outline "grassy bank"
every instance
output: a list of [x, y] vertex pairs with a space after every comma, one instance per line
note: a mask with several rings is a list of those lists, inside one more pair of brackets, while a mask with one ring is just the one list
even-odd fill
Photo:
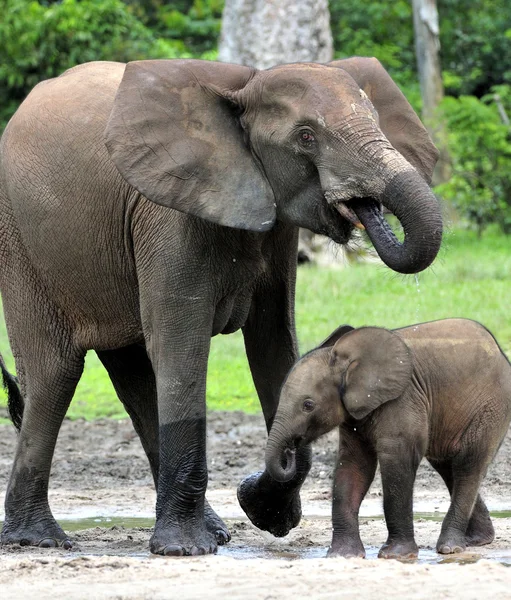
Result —
[[[506, 352], [511, 356], [511, 312], [509, 308], [509, 299], [511, 295], [511, 238], [487, 231], [480, 239], [472, 232], [454, 230], [446, 234], [441, 254], [432, 268], [416, 277], [397, 275], [378, 264], [361, 264], [342, 269], [307, 267], [300, 267], [297, 290], [297, 327], [301, 352], [307, 351], [319, 342], [339, 324], [348, 323], [354, 326], [375, 325], [392, 328], [418, 322], [448, 317], [466, 317], [480, 321], [493, 332]], [[232, 335], [213, 338], [208, 375], [208, 408], [215, 409], [258, 411], [259, 407], [244, 352], [242, 336], [240, 332]], [[125, 416], [122, 406], [116, 398], [106, 373], [94, 353], [90, 352], [87, 357], [85, 371], [68, 414], [72, 418], [84, 417], [90, 419], [103, 416], [116, 417]], [[11, 369], [13, 365], [2, 318], [0, 322], [0, 351]], [[0, 394], [0, 403], [5, 403], [5, 397]]]

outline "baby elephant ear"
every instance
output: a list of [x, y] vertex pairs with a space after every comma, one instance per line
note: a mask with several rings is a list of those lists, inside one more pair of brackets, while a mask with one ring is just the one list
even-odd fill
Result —
[[319, 344], [318, 349], [322, 348], [331, 347], [343, 336], [355, 328], [351, 326], [346, 324], [340, 326], [333, 332], [322, 342]]
[[116, 95], [105, 135], [106, 145], [113, 161], [123, 177], [142, 194], [155, 203], [197, 216], [221, 225], [256, 231], [266, 231], [274, 225], [276, 215], [273, 192], [244, 141], [244, 134], [236, 114], [240, 109], [232, 105], [231, 93], [241, 90], [257, 71], [248, 67], [197, 60], [154, 60], [128, 63]]
[[352, 331], [341, 338], [332, 349], [332, 364], [343, 371], [341, 390], [341, 398], [348, 413], [357, 420], [363, 418], [384, 403], [395, 399], [402, 395], [411, 381], [413, 364], [412, 357], [409, 348], [397, 334], [385, 329], [373, 327], [366, 327]]

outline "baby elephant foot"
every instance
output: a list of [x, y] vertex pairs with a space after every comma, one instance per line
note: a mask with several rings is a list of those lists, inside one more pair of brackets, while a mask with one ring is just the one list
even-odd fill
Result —
[[465, 551], [466, 547], [466, 541], [465, 536], [460, 534], [459, 532], [448, 534], [442, 534], [438, 540], [436, 548], [438, 553], [443, 554], [450, 554], [459, 553]]
[[378, 558], [409, 560], [418, 558], [418, 547], [414, 540], [413, 540], [396, 541], [387, 541], [381, 548], [378, 554]]
[[286, 490], [274, 482], [274, 485], [262, 484], [262, 477], [263, 473], [259, 472], [245, 478], [238, 487], [237, 494], [240, 505], [252, 523], [261, 530], [265, 530], [277, 537], [285, 537], [291, 529], [299, 524], [301, 517], [301, 503], [298, 489]]
[[227, 527], [223, 521], [207, 502], [204, 511], [206, 526], [209, 533], [213, 534], [216, 540], [217, 544], [221, 546], [227, 544], [231, 539], [231, 535]]
[[179, 557], [184, 556], [196, 556], [200, 555], [213, 554], [217, 552], [217, 542], [213, 534], [208, 531], [204, 525], [201, 527], [189, 527], [182, 528], [175, 526], [160, 527], [157, 523], [150, 541], [150, 551], [154, 554]]
[[360, 540], [356, 541], [345, 541], [343, 542], [336, 542], [332, 541], [332, 543], [327, 552], [327, 557], [361, 558], [365, 558], [366, 556], [365, 550]]
[[66, 534], [52, 517], [48, 517], [35, 523], [18, 524], [12, 527], [7, 519], [4, 524], [0, 538], [1, 544], [10, 545], [18, 544], [21, 546], [36, 546], [42, 548], [62, 548], [68, 550], [72, 548], [73, 544]]

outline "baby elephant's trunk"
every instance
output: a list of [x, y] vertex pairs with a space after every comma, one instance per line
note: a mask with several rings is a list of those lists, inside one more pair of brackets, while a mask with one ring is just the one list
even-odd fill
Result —
[[285, 482], [289, 481], [295, 477], [297, 472], [296, 455], [296, 449], [277, 422], [274, 422], [268, 439], [265, 456], [266, 469], [272, 478], [279, 482]]

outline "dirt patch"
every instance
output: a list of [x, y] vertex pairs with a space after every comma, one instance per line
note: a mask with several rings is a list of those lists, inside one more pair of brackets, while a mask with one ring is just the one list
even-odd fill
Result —
[[[148, 465], [130, 421], [65, 421], [58, 441], [50, 484], [50, 500], [54, 514], [61, 520], [103, 517], [100, 526], [72, 533], [76, 549], [69, 551], [11, 547], [0, 548], [0, 585], [2, 599], [37, 593], [39, 599], [65, 593], [74, 598], [166, 598], [178, 593], [181, 598], [225, 598], [298, 598], [307, 597], [338, 598], [373, 597], [385, 594], [409, 598], [429, 598], [436, 595], [442, 598], [480, 598], [492, 594], [500, 598], [509, 595], [511, 572], [504, 564], [511, 563], [511, 518], [494, 518], [497, 540], [483, 548], [473, 548], [455, 559], [443, 559], [433, 552], [441, 524], [418, 514], [446, 510], [449, 496], [439, 476], [424, 462], [420, 467], [415, 488], [416, 537], [421, 549], [419, 562], [408, 564], [374, 559], [387, 534], [381, 517], [381, 484], [378, 476], [361, 508], [361, 533], [370, 560], [323, 559], [330, 541], [330, 488], [337, 443], [335, 432], [315, 443], [313, 466], [302, 495], [304, 520], [288, 537], [279, 540], [254, 528], [245, 518], [236, 500], [236, 486], [245, 475], [263, 469], [265, 431], [262, 416], [239, 413], [211, 413], [208, 418], [209, 500], [217, 512], [229, 522], [233, 540], [215, 556], [190, 559], [167, 559], [148, 555], [149, 527], [113, 525], [105, 528], [105, 518], [120, 519], [131, 517], [153, 519], [155, 495]], [[511, 510], [511, 438], [509, 434], [486, 478], [482, 491], [491, 511]], [[4, 493], [13, 456], [16, 435], [10, 425], [0, 425], [0, 493]]]

